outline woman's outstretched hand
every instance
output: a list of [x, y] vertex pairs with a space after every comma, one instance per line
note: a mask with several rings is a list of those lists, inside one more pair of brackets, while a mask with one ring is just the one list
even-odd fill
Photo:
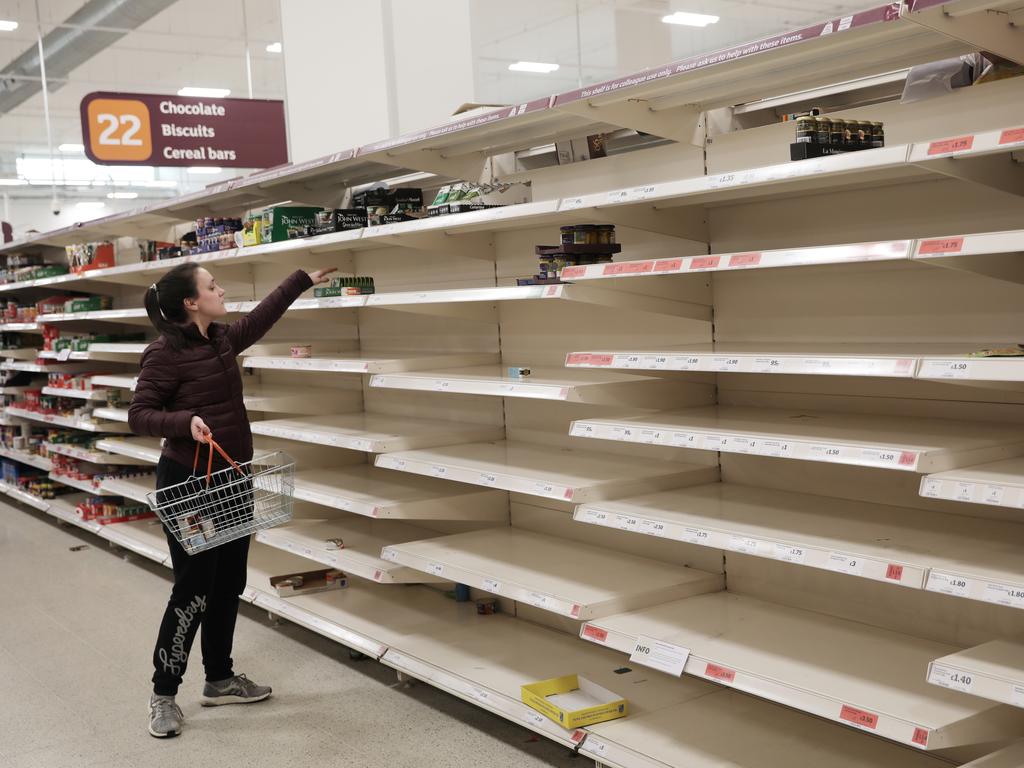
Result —
[[199, 442], [206, 442], [207, 438], [211, 436], [211, 431], [202, 419], [197, 414], [191, 417], [191, 431], [193, 439]]
[[316, 285], [328, 282], [327, 275], [338, 270], [337, 266], [328, 268], [307, 272], [314, 285]]

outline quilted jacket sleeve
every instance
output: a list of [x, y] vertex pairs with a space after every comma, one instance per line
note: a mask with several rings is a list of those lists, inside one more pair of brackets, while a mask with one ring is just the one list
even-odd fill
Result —
[[191, 419], [195, 412], [189, 410], [167, 411], [165, 407], [174, 397], [179, 385], [179, 368], [173, 354], [161, 345], [148, 347], [143, 357], [141, 370], [129, 408], [129, 426], [134, 434], [170, 438], [191, 436]]
[[268, 295], [245, 317], [228, 325], [227, 334], [236, 355], [240, 353], [261, 339], [281, 317], [287, 309], [302, 293], [313, 285], [311, 278], [304, 270], [296, 270]]

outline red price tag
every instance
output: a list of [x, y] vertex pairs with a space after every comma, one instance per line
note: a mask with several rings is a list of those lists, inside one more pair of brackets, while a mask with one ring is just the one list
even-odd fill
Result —
[[678, 271], [682, 268], [683, 258], [673, 258], [671, 259], [666, 259], [658, 260], [654, 263], [654, 267], [653, 271], [658, 272], [663, 272]]
[[731, 683], [735, 680], [736, 675], [735, 671], [727, 668], [710, 663], [707, 663], [705, 671], [705, 675], [712, 678], [726, 682]]
[[712, 256], [708, 257], [695, 257], [690, 261], [690, 270], [705, 269], [713, 269], [718, 267], [721, 257], [719, 256]]
[[762, 256], [762, 253], [750, 253], [746, 254], [735, 254], [730, 257], [729, 262], [729, 267], [745, 267], [756, 266], [760, 264]]
[[942, 238], [926, 240], [922, 241], [918, 252], [923, 255], [928, 254], [935, 254], [958, 253], [962, 251], [964, 243], [964, 237], [958, 237], [954, 238]]
[[587, 624], [584, 628], [583, 632], [584, 636], [603, 643], [607, 640], [608, 632], [593, 625]]
[[[581, 606], [578, 604], [573, 604], [570, 614], [572, 618], [578, 618], [580, 614], [581, 610]], [[571, 497], [571, 491], [567, 491], [566, 494], [567, 497]]]
[[1024, 142], [1024, 128], [1004, 130], [1001, 134], [999, 144], [1001, 145]]
[[581, 729], [573, 732], [570, 738], [573, 743], [578, 743], [584, 739], [586, 732]]
[[878, 719], [878, 715], [845, 705], [841, 708], [840, 719], [845, 720], [854, 724], [869, 728], [873, 730], [877, 728]]
[[586, 273], [586, 267], [582, 265], [565, 266], [561, 271], [560, 276], [563, 279], [571, 279], [584, 277]]
[[654, 261], [638, 261], [636, 262], [627, 262], [608, 264], [604, 266], [603, 275], [641, 274], [653, 271], [654, 265]]
[[904, 567], [896, 564], [889, 564], [886, 573], [886, 578], [890, 580], [901, 581], [903, 575]]
[[587, 364], [593, 366], [607, 366], [612, 364], [613, 360], [613, 355], [608, 354], [604, 355], [585, 353], [570, 353], [567, 358], [567, 365], [582, 365]]
[[958, 152], [968, 150], [973, 147], [974, 135], [969, 135], [930, 143], [927, 154], [931, 156]]
[[912, 467], [916, 464], [918, 456], [916, 452], [905, 452], [907, 451], [901, 453], [899, 461], [900, 466], [908, 466]]
[[912, 740], [912, 742], [921, 746], [927, 746], [929, 737], [929, 731], [922, 728], [915, 728]]

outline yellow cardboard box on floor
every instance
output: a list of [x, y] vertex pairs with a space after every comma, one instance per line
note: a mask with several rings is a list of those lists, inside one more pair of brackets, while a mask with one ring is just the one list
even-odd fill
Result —
[[521, 698], [525, 704], [567, 729], [573, 729], [627, 716], [627, 701], [616, 694], [586, 679], [574, 674], [521, 686]]

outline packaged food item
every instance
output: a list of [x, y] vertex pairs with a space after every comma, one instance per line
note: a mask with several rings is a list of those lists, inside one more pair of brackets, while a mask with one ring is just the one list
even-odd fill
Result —
[[277, 242], [297, 237], [302, 237], [308, 235], [314, 226], [316, 213], [322, 209], [308, 206], [274, 206], [264, 210], [262, 214], [261, 237], [261, 243]]
[[311, 345], [296, 345], [291, 347], [290, 352], [292, 358], [309, 358], [311, 355]]

